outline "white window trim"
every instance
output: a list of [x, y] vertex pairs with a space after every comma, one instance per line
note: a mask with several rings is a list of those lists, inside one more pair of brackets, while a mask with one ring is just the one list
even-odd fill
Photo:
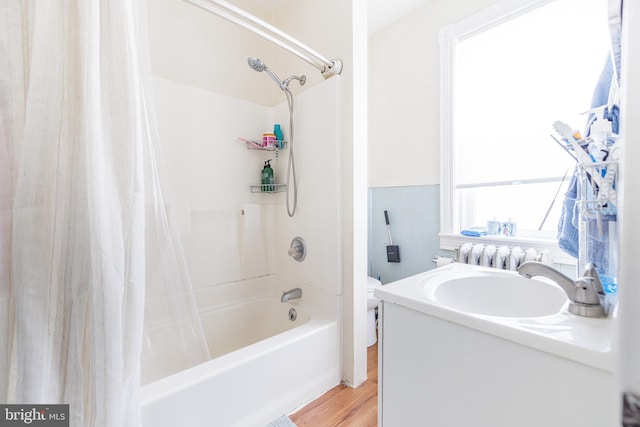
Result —
[[476, 14], [441, 29], [439, 33], [440, 51], [440, 110], [441, 118], [440, 141], [441, 164], [440, 173], [440, 248], [446, 250], [455, 250], [468, 241], [510, 246], [533, 247], [539, 250], [549, 249], [556, 263], [575, 265], [577, 261], [559, 248], [556, 240], [524, 237], [491, 236], [471, 237], [454, 233], [454, 225], [459, 223], [458, 213], [455, 207], [455, 167], [454, 134], [454, 104], [453, 100], [454, 90], [455, 51], [457, 42], [549, 3], [554, 0], [506, 0]]

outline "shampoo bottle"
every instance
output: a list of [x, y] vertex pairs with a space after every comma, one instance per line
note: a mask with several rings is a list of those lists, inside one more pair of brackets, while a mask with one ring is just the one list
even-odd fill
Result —
[[266, 160], [263, 168], [261, 172], [261, 190], [264, 192], [270, 192], [274, 191], [274, 174], [273, 170], [270, 165], [270, 160]]
[[275, 134], [276, 138], [276, 143], [278, 148], [283, 148], [283, 143], [284, 145], [283, 139], [283, 135], [280, 124], [274, 124], [274, 129], [273, 133]]

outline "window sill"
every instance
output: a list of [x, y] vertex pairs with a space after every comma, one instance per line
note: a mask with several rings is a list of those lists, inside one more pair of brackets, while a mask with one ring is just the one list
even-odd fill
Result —
[[549, 250], [553, 258], [553, 263], [576, 266], [577, 260], [559, 248], [556, 240], [526, 237], [513, 237], [496, 235], [492, 235], [477, 237], [466, 236], [454, 233], [439, 233], [440, 243], [440, 248], [444, 250], [456, 250], [463, 244], [467, 242], [490, 244], [494, 244], [497, 246], [506, 245], [511, 248], [519, 246], [524, 250], [531, 247], [535, 248], [538, 251], [545, 249]]

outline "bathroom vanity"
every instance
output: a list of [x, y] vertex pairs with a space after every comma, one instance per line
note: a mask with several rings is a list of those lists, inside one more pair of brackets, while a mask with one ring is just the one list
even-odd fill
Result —
[[565, 427], [570, 426], [593, 427], [613, 426], [617, 409], [611, 346], [612, 320], [583, 318], [567, 312], [567, 300], [557, 285], [544, 279], [525, 279], [512, 272], [456, 263], [389, 284], [374, 292], [382, 300], [379, 354], [379, 426], [386, 427], [403, 425], [445, 427], [475, 426], [480, 427]]

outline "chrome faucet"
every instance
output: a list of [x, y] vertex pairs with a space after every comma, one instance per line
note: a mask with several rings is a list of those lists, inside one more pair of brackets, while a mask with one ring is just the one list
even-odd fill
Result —
[[525, 278], [530, 278], [536, 276], [541, 276], [549, 278], [560, 286], [565, 292], [570, 301], [569, 306], [569, 312], [578, 315], [586, 317], [606, 317], [607, 315], [601, 300], [604, 295], [603, 288], [594, 264], [588, 264], [582, 277], [574, 280], [546, 264], [536, 261], [529, 261], [522, 264], [518, 269], [518, 273]]
[[301, 298], [302, 294], [302, 290], [299, 288], [295, 288], [285, 292], [284, 291], [281, 297], [281, 302], [286, 302], [293, 299], [297, 299]]

